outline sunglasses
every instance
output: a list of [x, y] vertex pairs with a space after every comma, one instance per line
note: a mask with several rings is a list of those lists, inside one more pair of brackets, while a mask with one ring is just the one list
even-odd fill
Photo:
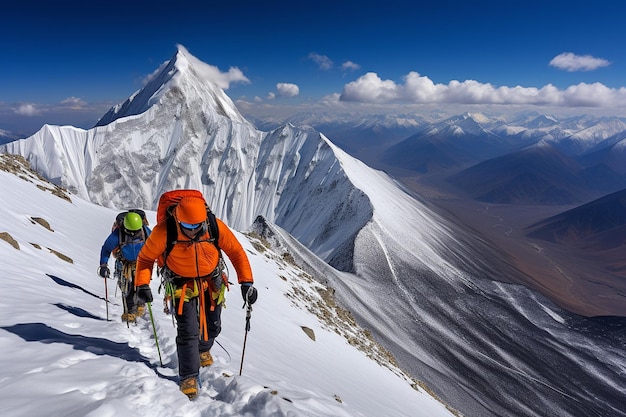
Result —
[[185, 229], [190, 230], [194, 230], [199, 228], [202, 224], [203, 223], [198, 223], [192, 224], [183, 222], [179, 222], [180, 225]]

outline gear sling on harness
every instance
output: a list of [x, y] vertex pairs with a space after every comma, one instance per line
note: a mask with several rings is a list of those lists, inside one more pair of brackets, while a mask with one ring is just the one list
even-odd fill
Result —
[[[178, 301], [178, 306], [175, 313], [180, 316], [183, 312], [184, 302], [188, 302], [192, 299], [198, 297], [199, 299], [199, 314], [200, 334], [204, 341], [208, 341], [208, 326], [206, 320], [206, 315], [207, 301], [204, 293], [208, 290], [210, 295], [209, 305], [210, 311], [214, 311], [216, 305], [223, 304], [225, 299], [225, 293], [229, 287], [226, 266], [221, 256], [218, 265], [211, 275], [195, 278], [185, 278], [177, 276], [165, 266], [162, 269], [162, 277], [165, 288], [165, 313], [170, 313]], [[171, 302], [172, 309], [168, 306], [167, 302]]]
[[[179, 278], [174, 277], [171, 281], [170, 291], [174, 293], [169, 295], [178, 300], [178, 306], [176, 314], [182, 316], [184, 303], [189, 301], [195, 297], [199, 297], [199, 315], [200, 335], [206, 342], [208, 339], [208, 326], [206, 320], [206, 308], [207, 304], [205, 294], [208, 288], [210, 295], [210, 311], [214, 311], [215, 306], [224, 302], [224, 295], [228, 287], [228, 283], [225, 272], [222, 268], [223, 261], [220, 259], [218, 266], [214, 272], [208, 276], [193, 279]], [[219, 290], [215, 285], [217, 277], [221, 280]]]

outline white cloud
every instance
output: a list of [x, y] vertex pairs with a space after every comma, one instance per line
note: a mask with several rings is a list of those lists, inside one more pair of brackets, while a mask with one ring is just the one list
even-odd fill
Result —
[[578, 71], [589, 71], [610, 65], [610, 61], [600, 58], [596, 58], [589, 55], [580, 56], [570, 52], [565, 52], [558, 55], [551, 60], [549, 64], [551, 66], [571, 72]]
[[[201, 77], [216, 84], [216, 85], [225, 90], [229, 88], [231, 83], [241, 82], [249, 85], [250, 81], [240, 69], [236, 67], [230, 67], [227, 72], [222, 72], [218, 67], [205, 63], [189, 53], [187, 49], [181, 45], [177, 45], [179, 52], [183, 54], [186, 59], [190, 62]], [[165, 61], [159, 68], [149, 75], [143, 80], [144, 85], [146, 84], [161, 71], [163, 66], [168, 64], [169, 61]]]
[[23, 104], [19, 105], [17, 109], [15, 109], [15, 113], [20, 115], [23, 116], [35, 116], [39, 114], [40, 114], [40, 110], [33, 104], [32, 104], [26, 103], [28, 104]]
[[377, 103], [394, 101], [399, 99], [399, 89], [395, 82], [388, 80], [381, 80], [376, 73], [370, 72], [345, 85], [341, 96], [341, 100], [349, 101], [370, 102]]
[[403, 103], [426, 104], [451, 103], [458, 104], [488, 104], [509, 105], [513, 104], [534, 105], [551, 105], [567, 107], [599, 107], [626, 106], [626, 88], [615, 89], [607, 87], [600, 83], [573, 85], [564, 90], [560, 90], [551, 84], [546, 85], [540, 88], [519, 86], [511, 87], [506, 86], [496, 87], [488, 83], [481, 83], [474, 80], [457, 81], [453, 80], [446, 84], [436, 84], [427, 77], [411, 72], [404, 77], [404, 84], [398, 84], [391, 80], [382, 80], [376, 73], [370, 72], [345, 85], [340, 97], [341, 101], [368, 103]]
[[60, 104], [67, 106], [72, 109], [80, 109], [84, 107], [84, 106], [88, 104], [83, 100], [79, 98], [75, 97], [69, 97], [64, 100], [61, 101]]
[[69, 97], [61, 101], [61, 104], [65, 104], [82, 105], [86, 103], [81, 99], [77, 97], [72, 97], [74, 96], [70, 97]]
[[298, 85], [291, 83], [277, 83], [276, 86], [277, 92], [278, 90], [278, 95], [282, 97], [294, 97], [298, 95], [299, 95], [299, 89]]
[[318, 54], [314, 52], [311, 52], [308, 56], [308, 58], [315, 62], [319, 67], [320, 69], [324, 70], [328, 70], [332, 68], [333, 66], [333, 61], [328, 57], [327, 56]]
[[273, 100], [279, 97], [294, 97], [299, 95], [299, 86], [295, 84], [291, 83], [277, 83], [276, 85], [277, 93], [269, 92], [266, 97], [267, 100]]
[[351, 61], [347, 61], [342, 64], [342, 69], [345, 70], [356, 70], [360, 69], [360, 65]]
[[216, 66], [205, 64], [201, 67], [196, 67], [202, 77], [212, 81], [222, 89], [227, 90], [231, 83], [237, 82], [250, 83], [250, 81], [243, 73], [243, 72], [236, 67], [229, 68], [228, 72], [221, 72]]
[[[240, 69], [236, 67], [229, 68], [228, 72], [221, 72], [218, 67], [204, 63], [204, 62], [198, 60], [194, 67], [198, 72], [201, 77], [215, 84], [224, 90], [228, 90], [231, 83], [240, 82], [246, 84], [250, 84], [250, 80], [246, 77]], [[156, 75], [160, 73], [162, 66], [152, 73], [145, 77], [142, 82], [144, 86], [149, 83]]]
[[322, 97], [320, 101], [320, 103], [325, 104], [333, 104], [340, 103], [341, 99], [341, 95], [338, 93], [332, 93], [330, 94]]

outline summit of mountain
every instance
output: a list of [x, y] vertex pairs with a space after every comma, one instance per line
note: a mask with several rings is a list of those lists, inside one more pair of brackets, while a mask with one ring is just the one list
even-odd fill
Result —
[[113, 107], [97, 121], [96, 126], [105, 126], [120, 118], [142, 114], [155, 104], [162, 104], [168, 101], [168, 95], [184, 96], [186, 102], [190, 105], [200, 105], [203, 109], [208, 107], [216, 110], [218, 114], [228, 118], [234, 122], [247, 123], [233, 102], [219, 86], [215, 84], [211, 75], [215, 70], [207, 64], [199, 60], [189, 53], [185, 47], [178, 45], [176, 54], [169, 60], [165, 62], [152, 74], [144, 87], [133, 94], [124, 102]]

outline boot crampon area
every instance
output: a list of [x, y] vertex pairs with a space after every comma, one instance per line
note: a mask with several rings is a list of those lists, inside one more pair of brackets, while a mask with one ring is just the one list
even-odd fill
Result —
[[200, 366], [203, 367], [207, 367], [213, 364], [214, 361], [210, 351], [200, 352]]
[[136, 323], [137, 314], [128, 312], [130, 313], [123, 313], [121, 316], [121, 320], [124, 322], [132, 323]]
[[198, 395], [198, 382], [197, 377], [191, 377], [183, 380], [180, 385], [180, 391], [187, 396], [190, 400], [195, 399]]

